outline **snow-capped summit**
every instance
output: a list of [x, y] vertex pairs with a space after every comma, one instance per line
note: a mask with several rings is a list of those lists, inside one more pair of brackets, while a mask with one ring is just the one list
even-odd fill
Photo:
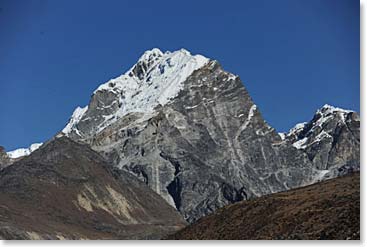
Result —
[[340, 122], [340, 124], [345, 124], [348, 114], [355, 112], [351, 110], [347, 110], [329, 105], [330, 104], [325, 104], [324, 106], [317, 110], [313, 118], [310, 122], [305, 122], [297, 124], [291, 129], [287, 135], [289, 138], [294, 140], [293, 146], [299, 149], [303, 149], [307, 147], [308, 137], [313, 133], [319, 133], [318, 141], [321, 137], [325, 137], [329, 136], [328, 132], [332, 130], [327, 131], [323, 130], [330, 124], [328, 123], [332, 120], [336, 124]]
[[339, 115], [337, 116], [344, 122], [346, 118], [347, 115], [353, 112], [352, 110], [348, 110], [336, 107], [326, 104], [316, 112], [315, 117], [317, 116], [320, 119], [318, 124], [321, 124], [331, 118], [335, 117], [335, 115]]
[[183, 87], [183, 82], [196, 70], [208, 63], [209, 59], [199, 55], [191, 55], [191, 53], [184, 49], [172, 52], [162, 52], [157, 48], [145, 52], [139, 59], [137, 63], [129, 69], [126, 73], [99, 86], [93, 93], [93, 97], [99, 99], [94, 102], [93, 100], [89, 108], [77, 108], [69, 122], [62, 132], [68, 134], [74, 129], [77, 135], [82, 135], [76, 126], [79, 122], [84, 120], [83, 116], [94, 111], [98, 111], [104, 118], [99, 120], [95, 132], [98, 132], [122, 117], [132, 112], [149, 113], [158, 105], [164, 105], [174, 98]]
[[[335, 135], [336, 130], [341, 128], [347, 125], [346, 121], [352, 117], [354, 111], [344, 109], [325, 104], [324, 106], [317, 110], [312, 120], [308, 122], [298, 124], [293, 128], [290, 131], [287, 135], [288, 139], [293, 143], [292, 145], [298, 149], [306, 149], [312, 147], [314, 147], [326, 139], [333, 139]], [[358, 119], [354, 119], [352, 120], [359, 122], [359, 116]], [[355, 113], [353, 119], [357, 116]]]
[[325, 104], [324, 106], [317, 111], [317, 113], [328, 114], [337, 112], [348, 113], [353, 112], [352, 110], [348, 110], [332, 106], [328, 104]]
[[11, 158], [13, 159], [18, 158], [25, 156], [26, 156], [30, 155], [33, 151], [37, 150], [43, 143], [35, 143], [31, 145], [27, 148], [21, 148], [11, 151], [7, 152], [7, 155]]
[[138, 61], [144, 61], [149, 60], [155, 57], [159, 57], [163, 56], [163, 52], [158, 48], [153, 48], [153, 49], [145, 51], [143, 55], [140, 57]]

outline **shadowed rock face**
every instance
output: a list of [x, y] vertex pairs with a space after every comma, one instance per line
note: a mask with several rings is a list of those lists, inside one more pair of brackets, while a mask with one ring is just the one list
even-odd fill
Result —
[[295, 239], [309, 240], [318, 239], [341, 240], [349, 239], [360, 240], [360, 177], [358, 172], [347, 176], [337, 178], [294, 190], [261, 197], [251, 200], [237, 203], [222, 208], [210, 215], [202, 218], [195, 223], [166, 238], [169, 239], [196, 240], [214, 240], [218, 239], [223, 240], [231, 240], [242, 239], [246, 240]]
[[79, 144], [65, 137], [56, 138], [31, 154], [10, 166], [0, 171], [0, 239], [7, 239], [151, 239], [155, 239], [183, 227], [185, 223], [181, 216], [158, 195], [131, 175], [123, 171], [112, 169], [100, 155], [93, 151], [88, 146]]
[[[126, 170], [140, 179], [179, 211], [191, 223], [225, 205], [242, 200], [299, 187], [359, 169], [359, 119], [355, 112], [343, 118], [332, 115], [326, 119], [328, 123], [323, 125], [312, 133], [315, 142], [304, 149], [295, 147], [294, 143], [301, 138], [292, 132], [284, 139], [264, 121], [257, 106], [253, 102], [239, 78], [230, 73], [224, 71], [216, 61], [212, 61], [195, 71], [184, 81], [182, 90], [164, 106], [158, 105], [152, 113], [131, 113], [122, 117], [97, 133], [91, 135], [100, 123], [100, 116], [93, 116], [94, 106], [106, 101], [105, 105], [112, 105], [115, 112], [119, 96], [108, 91], [99, 91], [93, 97], [88, 107], [88, 114], [84, 115], [69, 136], [74, 139], [87, 143], [95, 150], [108, 159], [113, 166]], [[330, 134], [331, 138], [321, 138], [316, 133], [323, 130]], [[110, 115], [110, 109], [98, 107], [98, 111], [107, 111], [101, 115]], [[314, 157], [329, 154], [327, 159]], [[95, 124], [90, 120], [94, 118], [98, 120]], [[303, 135], [308, 135], [304, 129]]]

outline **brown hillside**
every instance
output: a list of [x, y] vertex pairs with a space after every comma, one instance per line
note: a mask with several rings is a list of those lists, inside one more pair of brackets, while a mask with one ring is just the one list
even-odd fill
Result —
[[168, 239], [242, 239], [344, 239], [360, 239], [360, 177], [359, 172], [351, 175], [330, 180], [309, 186], [289, 191], [262, 197], [252, 200], [240, 202], [220, 209], [215, 213], [208, 216], [168, 237]]
[[104, 159], [85, 145], [84, 146], [64, 137], [53, 140], [26, 157], [0, 171], [0, 239], [156, 239], [176, 231], [184, 226], [185, 222], [176, 210], [165, 202], [160, 196], [152, 191], [144, 184], [126, 172], [111, 169]]

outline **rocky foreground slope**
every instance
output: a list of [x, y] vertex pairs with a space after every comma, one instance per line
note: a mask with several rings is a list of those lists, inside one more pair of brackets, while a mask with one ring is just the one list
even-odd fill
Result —
[[179, 229], [186, 224], [181, 215], [161, 198], [133, 176], [121, 170], [112, 169], [100, 155], [93, 151], [88, 146], [79, 144], [65, 137], [60, 137], [50, 141], [29, 155], [0, 171], [0, 239], [155, 239]]
[[162, 53], [158, 48], [144, 53], [135, 65], [124, 74], [103, 84], [94, 91], [88, 106], [82, 108], [78, 107], [62, 132], [66, 136], [87, 144], [106, 158], [112, 166], [129, 172], [146, 184], [180, 212], [188, 222], [192, 222], [228, 204], [306, 185], [354, 171], [359, 170], [359, 118], [356, 112], [344, 110], [326, 105], [320, 109], [309, 123], [299, 125], [288, 134], [278, 134], [263, 118], [258, 107], [253, 101], [238, 76], [224, 71], [218, 62], [199, 55], [194, 56], [185, 50]]
[[360, 177], [358, 172], [350, 175], [333, 179], [305, 187], [237, 203], [227, 206], [216, 211], [212, 214], [203, 218], [191, 225], [168, 237], [168, 239], [181, 239], [186, 240], [197, 239], [201, 240], [216, 239], [329, 239], [337, 240], [352, 239], [360, 239]]

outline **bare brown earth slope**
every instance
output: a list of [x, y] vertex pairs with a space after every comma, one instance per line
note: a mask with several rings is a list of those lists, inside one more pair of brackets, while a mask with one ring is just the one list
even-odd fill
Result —
[[206, 217], [168, 237], [168, 239], [255, 239], [360, 239], [360, 176], [358, 172], [350, 175], [326, 181], [309, 186], [289, 191], [261, 197], [256, 199], [241, 202], [221, 208], [214, 213]]
[[0, 171], [0, 239], [156, 239], [176, 231], [186, 224], [178, 212], [144, 184], [126, 172], [112, 169], [99, 154], [91, 150], [88, 146], [79, 144], [65, 137], [54, 139], [31, 154]]

